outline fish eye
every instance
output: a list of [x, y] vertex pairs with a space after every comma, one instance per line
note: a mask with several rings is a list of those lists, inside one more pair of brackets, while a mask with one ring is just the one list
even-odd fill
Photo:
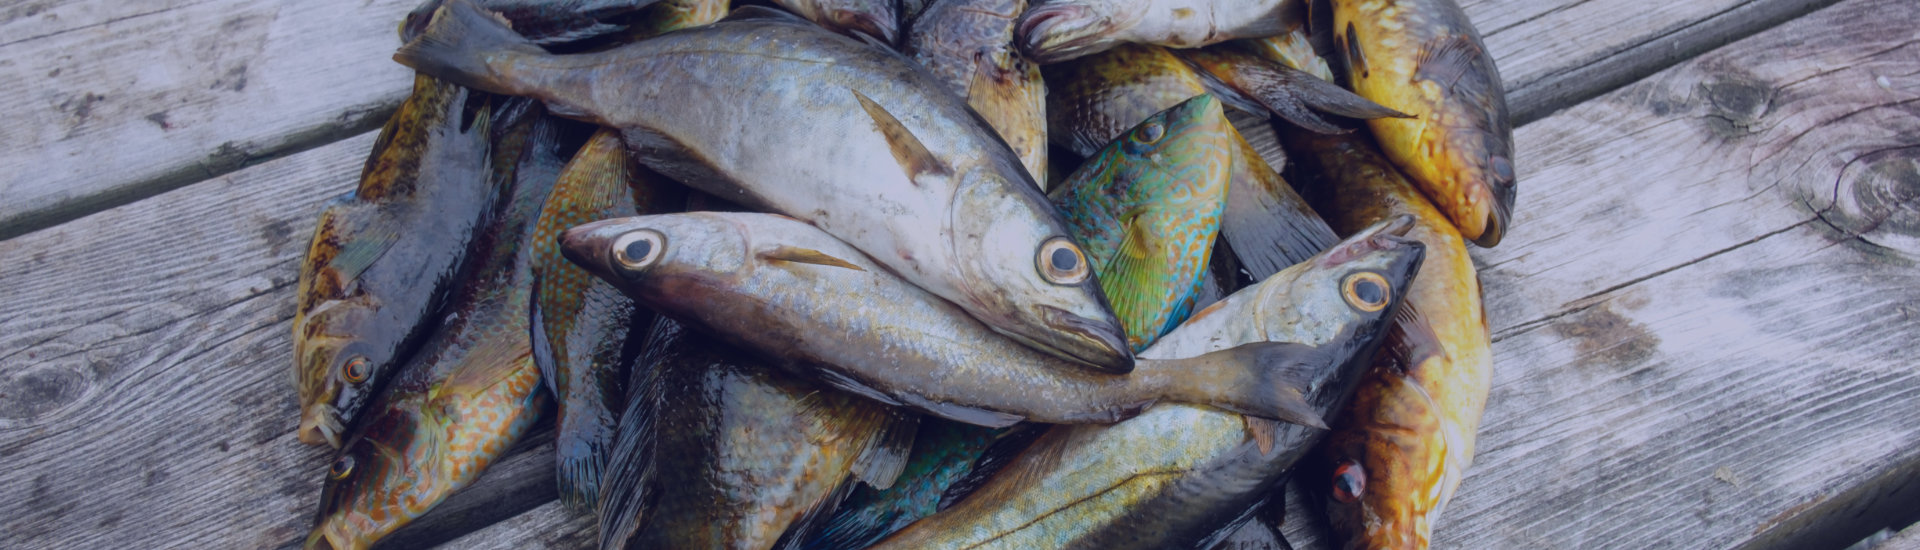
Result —
[[621, 267], [631, 270], [641, 270], [649, 267], [661, 257], [666, 243], [665, 236], [653, 230], [637, 230], [623, 235], [614, 241], [612, 246], [614, 258]]
[[1498, 181], [1504, 183], [1509, 183], [1515, 181], [1515, 175], [1511, 161], [1506, 157], [1497, 155], [1490, 158], [1489, 165], [1491, 170]]
[[1350, 504], [1356, 502], [1364, 495], [1366, 480], [1364, 468], [1359, 464], [1350, 460], [1343, 463], [1335, 469], [1332, 482], [1332, 495], [1337, 501]]
[[1165, 128], [1163, 124], [1156, 120], [1144, 123], [1135, 134], [1138, 141], [1144, 144], [1152, 144], [1160, 140], [1165, 135]]
[[1357, 309], [1367, 312], [1378, 312], [1388, 305], [1390, 286], [1387, 280], [1379, 274], [1371, 272], [1359, 272], [1348, 276], [1342, 285], [1342, 295], [1349, 304]]
[[336, 481], [344, 479], [348, 477], [352, 474], [355, 463], [352, 455], [342, 455], [329, 467], [328, 474], [329, 478]]
[[351, 383], [358, 384], [366, 381], [370, 374], [370, 370], [369, 361], [364, 356], [353, 356], [342, 365], [342, 373], [345, 380]]
[[1040, 246], [1036, 259], [1038, 269], [1045, 279], [1054, 284], [1066, 285], [1077, 284], [1086, 280], [1092, 274], [1083, 254], [1076, 244], [1066, 237], [1054, 237], [1046, 241]]

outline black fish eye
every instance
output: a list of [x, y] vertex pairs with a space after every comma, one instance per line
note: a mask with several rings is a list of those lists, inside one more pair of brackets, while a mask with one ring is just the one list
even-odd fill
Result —
[[1155, 143], [1163, 137], [1165, 133], [1165, 129], [1163, 125], [1156, 121], [1151, 121], [1144, 124], [1140, 129], [1138, 135], [1141, 142], [1149, 144]]
[[1490, 167], [1498, 181], [1505, 183], [1512, 183], [1515, 179], [1514, 170], [1510, 160], [1504, 156], [1492, 156], [1489, 162]]
[[1036, 266], [1045, 280], [1055, 284], [1066, 285], [1077, 284], [1086, 280], [1092, 275], [1080, 249], [1067, 237], [1055, 237], [1043, 242], [1036, 257]]
[[1052, 252], [1050, 260], [1055, 270], [1064, 272], [1074, 270], [1078, 264], [1078, 257], [1069, 250], [1065, 249], [1056, 249]]
[[1381, 275], [1370, 272], [1359, 272], [1348, 276], [1342, 286], [1342, 295], [1351, 306], [1366, 312], [1376, 312], [1385, 308], [1389, 299], [1389, 283]]
[[331, 479], [340, 480], [345, 478], [351, 475], [355, 464], [352, 455], [343, 455], [336, 460], [329, 468], [328, 474]]
[[1345, 503], [1352, 503], [1358, 501], [1364, 494], [1366, 482], [1364, 468], [1356, 462], [1348, 461], [1336, 468], [1333, 479], [1332, 494], [1335, 500]]
[[355, 356], [343, 364], [343, 374], [346, 381], [356, 384], [363, 382], [368, 379], [369, 373], [368, 361], [365, 357]]
[[633, 270], [645, 269], [658, 261], [665, 247], [666, 236], [656, 231], [643, 229], [630, 232], [620, 236], [613, 244], [613, 255], [618, 267]]

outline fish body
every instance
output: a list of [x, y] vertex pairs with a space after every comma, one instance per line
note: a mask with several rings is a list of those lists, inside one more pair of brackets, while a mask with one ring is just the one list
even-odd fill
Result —
[[620, 377], [632, 357], [628, 334], [648, 327], [653, 316], [615, 288], [568, 262], [559, 251], [558, 236], [567, 228], [603, 219], [666, 211], [666, 206], [684, 204], [684, 195], [676, 185], [635, 165], [615, 132], [604, 129], [595, 133], [564, 168], [542, 211], [528, 246], [534, 248], [530, 328], [535, 362], [556, 399], [558, 414], [555, 433], [556, 479], [563, 502], [583, 510], [596, 503], [601, 467], [605, 462], [625, 396]]
[[1308, 346], [1275, 344], [1243, 347], [1195, 358], [1141, 363], [1130, 375], [1118, 375], [1087, 370], [998, 335], [954, 306], [901, 279], [826, 233], [790, 218], [768, 214], [699, 212], [609, 220], [575, 228], [563, 237], [567, 256], [656, 311], [843, 390], [957, 421], [999, 428], [1023, 420], [1051, 423], [1114, 422], [1161, 400], [1203, 404], [1268, 417], [1318, 423], [1297, 391], [1301, 371], [1327, 362], [1327, 352]]
[[1303, 13], [1307, 6], [1302, 4], [1290, 19], [1286, 29], [1280, 34], [1269, 37], [1239, 41], [1238, 47], [1266, 59], [1279, 62], [1291, 68], [1302, 71], [1329, 82], [1335, 81], [1335, 76], [1326, 60], [1320, 55], [1310, 33], [1311, 27]]
[[1470, 241], [1485, 247], [1497, 246], [1508, 226], [1516, 188], [1512, 154], [1512, 128], [1501, 77], [1477, 30], [1454, 0], [1332, 0], [1332, 32], [1337, 51], [1345, 55], [1345, 75], [1353, 92], [1392, 109], [1411, 114], [1416, 118], [1385, 118], [1368, 121], [1382, 149]]
[[327, 206], [322, 212], [301, 267], [293, 330], [295, 378], [302, 410], [298, 436], [303, 443], [339, 446], [346, 430], [411, 351], [417, 348], [435, 325], [432, 314], [445, 299], [469, 244], [493, 203], [497, 191], [486, 183], [492, 110], [485, 97], [431, 77], [416, 76], [413, 93], [386, 124], [364, 168], [358, 189]]
[[1237, 143], [1217, 101], [1204, 93], [1150, 117], [1088, 159], [1051, 196], [1084, 249], [1136, 353], [1182, 322], [1194, 306], [1218, 233]]
[[1340, 419], [1299, 478], [1312, 494], [1320, 495], [1335, 531], [1349, 549], [1426, 548], [1432, 528], [1472, 463], [1477, 433], [1491, 382], [1492, 358], [1479, 281], [1464, 240], [1447, 219], [1362, 136], [1315, 136], [1288, 134], [1288, 146], [1295, 151], [1303, 172], [1319, 175], [1303, 178], [1303, 192], [1338, 231], [1349, 231], [1385, 217], [1413, 216], [1416, 221], [1408, 236], [1425, 244], [1429, 253], [1407, 297], [1407, 308], [1419, 314], [1401, 319]]
[[1039, 67], [1025, 59], [1012, 45], [1014, 22], [1027, 5], [1026, 0], [942, 0], [933, 3], [910, 29], [902, 51], [967, 100], [968, 105], [981, 115], [1017, 154], [1025, 167], [1038, 183], [1047, 184], [1047, 145], [1045, 107], [1046, 89]]
[[[1269, 498], [1281, 476], [1325, 431], [1294, 424], [1276, 423], [1202, 407], [1162, 403], [1139, 416], [1112, 425], [1054, 426], [964, 500], [889, 537], [873, 548], [1205, 548], [1249, 517], [1250, 509]], [[1251, 342], [1291, 341], [1338, 349], [1336, 362], [1315, 373], [1308, 400], [1316, 407], [1334, 411], [1347, 397], [1388, 324], [1421, 257], [1423, 245], [1391, 235], [1404, 229], [1389, 221], [1206, 308], [1141, 354], [1143, 358], [1189, 357]]]
[[802, 547], [808, 550], [856, 550], [866, 548], [887, 535], [936, 512], [956, 484], [969, 477], [981, 457], [1006, 431], [1021, 429], [1017, 427], [1000, 430], [950, 421], [934, 417], [922, 417], [907, 464], [893, 486], [885, 489], [862, 486], [855, 487], [831, 517], [822, 524]]
[[897, 42], [901, 25], [897, 0], [771, 0], [776, 4], [832, 31], [849, 34], [863, 34], [890, 46]]
[[770, 549], [791, 530], [804, 530], [831, 510], [860, 477], [882, 486], [893, 484], [912, 442], [915, 417], [862, 397], [829, 389], [811, 380], [769, 367], [745, 354], [664, 320], [657, 327], [637, 382], [644, 401], [629, 409], [636, 418], [622, 423], [623, 463], [647, 462], [652, 477], [607, 487], [626, 496], [609, 495], [600, 509], [604, 548], [697, 548]]
[[400, 371], [386, 393], [365, 412], [368, 416], [337, 456], [328, 472], [315, 528], [306, 543], [307, 550], [361, 550], [429, 511], [447, 496], [473, 482], [490, 463], [509, 449], [533, 424], [548, 397], [539, 390], [540, 374], [530, 357], [527, 312], [532, 247], [523, 246], [531, 234], [538, 213], [566, 157], [563, 144], [546, 119], [531, 113], [526, 134], [498, 140], [526, 144], [513, 171], [495, 177], [512, 178], [500, 209], [478, 238], [462, 275], [462, 291], [445, 309], [447, 319]]
[[1024, 53], [1042, 64], [1061, 62], [1107, 50], [1123, 43], [1151, 44], [1173, 48], [1196, 48], [1234, 39], [1267, 37], [1282, 33], [1298, 19], [1300, 0], [1051, 0], [1027, 11], [1019, 22], [1018, 39]]
[[[1192, 67], [1164, 48], [1129, 44], [1074, 61], [1044, 67], [1048, 79], [1059, 84], [1050, 91], [1048, 112], [1051, 137], [1056, 144], [1088, 157], [1145, 118], [1209, 90], [1204, 80]], [[1257, 280], [1310, 257], [1337, 241], [1331, 229], [1297, 195], [1245, 133], [1236, 131], [1228, 196], [1222, 218], [1220, 236], [1229, 243], [1240, 264]]]
[[1002, 140], [942, 84], [901, 56], [830, 33], [791, 17], [754, 9], [737, 18], [590, 54], [554, 56], [539, 50], [463, 0], [453, 0], [423, 36], [400, 51], [396, 60], [484, 88], [536, 97], [564, 115], [618, 128], [642, 164], [702, 190], [753, 209], [780, 212], [810, 223], [869, 254], [890, 270], [962, 308], [1005, 335], [1096, 370], [1125, 373], [1132, 365], [1122, 332], [1094, 281], [1038, 268], [1042, 257], [1062, 248], [1079, 256], [1060, 218]]

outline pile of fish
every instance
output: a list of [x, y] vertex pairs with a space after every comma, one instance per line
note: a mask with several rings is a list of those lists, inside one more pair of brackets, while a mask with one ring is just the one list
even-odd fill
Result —
[[558, 493], [572, 511], [597, 517], [601, 548], [1135, 548], [1286, 547], [1277, 530], [1287, 481], [1313, 494], [1346, 548], [1422, 548], [1469, 465], [1492, 369], [1487, 327], [1468, 243], [1493, 247], [1507, 230], [1515, 190], [1509, 125], [1500, 78], [1478, 35], [1453, 0], [855, 0], [772, 0], [780, 8], [715, 0], [432, 0], [401, 21], [398, 62], [417, 71], [412, 93], [381, 132], [355, 190], [324, 207], [301, 271], [294, 340], [301, 442], [336, 447], [307, 548], [366, 549], [470, 484], [528, 433], [552, 427]]

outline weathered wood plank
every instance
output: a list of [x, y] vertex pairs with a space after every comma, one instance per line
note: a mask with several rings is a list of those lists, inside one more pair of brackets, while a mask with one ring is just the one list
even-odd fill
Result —
[[439, 547], [446, 550], [499, 550], [552, 549], [593, 549], [598, 542], [597, 526], [591, 516], [573, 513], [554, 500], [523, 514], [449, 542]]
[[1462, 0], [1461, 5], [1473, 19], [1495, 57], [1507, 85], [1510, 107], [1516, 124], [1525, 124], [1557, 110], [1625, 85], [1711, 49], [1835, 3], [1837, 0], [1697, 0], [1685, 2], [1628, 2], [1600, 1]]
[[[1523, 206], [1508, 240], [1495, 250], [1476, 250], [1496, 337], [1496, 376], [1475, 466], [1437, 530], [1436, 548], [1842, 547], [1901, 516], [1920, 512], [1920, 427], [1900, 417], [1920, 408], [1920, 383], [1910, 349], [1920, 332], [1920, 113], [1920, 6], [1898, 0], [1848, 0], [1520, 129]], [[1287, 533], [1299, 549], [1322, 548], [1316, 517], [1293, 500]]]
[[129, 2], [96, 0], [76, 2], [14, 2], [0, 14], [0, 94], [10, 100], [0, 104], [0, 148], [0, 239], [223, 174], [257, 162], [361, 133], [376, 127], [406, 93], [410, 72], [387, 59], [397, 45], [396, 24], [419, 0], [370, 0], [349, 6], [334, 2], [221, 0]]
[[[0, 43], [0, 91], [23, 100], [0, 105], [0, 117], [14, 122], [0, 130], [0, 240], [370, 129], [398, 102], [408, 83], [405, 70], [387, 60], [395, 44], [393, 25], [414, 0], [374, 0], [349, 10], [314, 2], [217, 0], [128, 3], [93, 0], [50, 5], [24, 3], [0, 15], [0, 36], [21, 37]], [[1714, 0], [1646, 5], [1625, 0], [1482, 0], [1463, 3], [1483, 31], [1506, 77], [1516, 118], [1523, 122], [1625, 83], [1711, 47], [1835, 0]]]
[[1873, 548], [1873, 550], [1920, 550], [1920, 525], [1915, 525], [1906, 528]]

